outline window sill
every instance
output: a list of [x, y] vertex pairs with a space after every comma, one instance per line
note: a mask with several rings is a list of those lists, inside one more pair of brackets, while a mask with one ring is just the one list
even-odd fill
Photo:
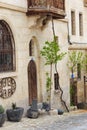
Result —
[[16, 77], [17, 76], [17, 72], [2, 72], [4, 73], [0, 73], [0, 78], [12, 77]]

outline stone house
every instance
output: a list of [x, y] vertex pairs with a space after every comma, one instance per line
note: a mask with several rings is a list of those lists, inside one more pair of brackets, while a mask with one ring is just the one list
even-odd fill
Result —
[[[26, 109], [32, 101], [32, 99], [37, 98], [39, 103], [40, 102], [46, 101], [46, 74], [49, 70], [49, 66], [44, 65], [45, 61], [43, 57], [41, 57], [40, 52], [44, 45], [45, 41], [49, 41], [53, 40], [52, 22], [50, 18], [53, 15], [54, 23], [55, 33], [58, 37], [58, 41], [60, 48], [62, 52], [67, 52], [73, 50], [73, 49], [78, 50], [82, 50], [86, 54], [86, 41], [87, 43], [86, 36], [86, 21], [87, 23], [86, 16], [86, 8], [84, 5], [84, 1], [82, 0], [74, 1], [76, 0], [27, 0], [13, 0], [15, 1], [9, 0], [0, 0], [0, 104], [3, 104], [6, 108], [10, 107], [12, 102], [16, 102], [18, 106], [22, 106]], [[58, 63], [58, 70], [60, 77], [60, 85], [63, 91], [63, 98], [69, 108], [70, 104], [70, 79], [69, 70], [67, 66], [68, 55], [66, 55], [63, 60]], [[54, 73], [53, 71], [52, 97], [51, 101], [52, 107], [57, 108], [61, 107], [60, 100], [59, 92], [55, 91], [55, 86]], [[78, 89], [78, 102], [83, 100], [82, 91], [80, 92], [79, 86], [81, 87], [82, 80], [80, 80], [77, 85]], [[76, 21], [73, 24], [72, 20], [75, 14]], [[71, 37], [68, 40], [68, 34]], [[78, 26], [78, 22], [80, 25], [82, 26]], [[72, 42], [72, 45], [69, 43]]]
[[[84, 55], [87, 54], [87, 38], [86, 40], [87, 32], [86, 34], [87, 25], [86, 27], [87, 21], [86, 17], [87, 13], [86, 15], [87, 9], [87, 0], [82, 0], [74, 1], [76, 0], [72, 0], [68, 1], [68, 3], [66, 9], [69, 10], [65, 12], [67, 12], [68, 24], [68, 30], [69, 40], [70, 46], [68, 47], [69, 51], [73, 51], [74, 50], [78, 51], [83, 52]], [[76, 104], [81, 102], [85, 102], [87, 101], [86, 97], [87, 99], [86, 92], [87, 94], [86, 86], [86, 82], [84, 82], [84, 76], [86, 76], [86, 71], [85, 71], [81, 69], [79, 73], [79, 71], [78, 64], [77, 66], [77, 71], [78, 72], [74, 73], [76, 78], [75, 81], [76, 86], [75, 89], [73, 97], [74, 97], [74, 101]]]

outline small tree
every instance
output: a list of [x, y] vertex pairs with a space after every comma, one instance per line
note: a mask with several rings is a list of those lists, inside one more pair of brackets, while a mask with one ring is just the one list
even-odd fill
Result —
[[[57, 37], [54, 36], [54, 37], [53, 41], [49, 42], [47, 41], [45, 42], [45, 46], [43, 48], [41, 52], [41, 54], [46, 60], [45, 66], [46, 65], [50, 65], [50, 78], [52, 83], [52, 65], [55, 64], [55, 70], [58, 75], [58, 88], [62, 91], [61, 87], [60, 89], [59, 80], [59, 75], [57, 69], [57, 65], [58, 61], [61, 61], [65, 55], [67, 53], [64, 53], [60, 52], [60, 48], [58, 43], [57, 42]], [[51, 103], [51, 83], [50, 85], [50, 105]], [[64, 104], [66, 103], [62, 100], [64, 103]]]
[[[52, 25], [53, 37], [53, 41], [49, 42], [47, 41], [46, 40], [45, 45], [42, 50], [41, 53], [42, 56], [45, 57], [46, 61], [45, 65], [50, 65], [50, 78], [52, 82], [52, 65], [55, 64], [55, 70], [57, 74], [57, 76], [58, 82], [57, 80], [58, 84], [58, 85], [57, 89], [58, 87], [61, 91], [61, 95], [60, 98], [61, 100], [64, 104], [68, 112], [69, 112], [68, 108], [67, 108], [66, 104], [62, 98], [63, 92], [59, 84], [59, 75], [57, 69], [57, 62], [61, 60], [62, 60], [62, 59], [66, 53], [60, 53], [60, 48], [58, 43], [57, 42], [57, 38], [55, 34], [54, 24], [52, 15], [51, 18]], [[51, 83], [50, 85], [50, 97], [51, 97]], [[50, 102], [51, 102], [51, 98], [50, 98]]]
[[57, 65], [58, 61], [62, 60], [64, 56], [66, 53], [64, 53], [60, 52], [60, 49], [59, 44], [58, 44], [56, 39], [58, 38], [56, 37], [54, 37], [53, 41], [50, 42], [48, 41], [45, 42], [45, 46], [43, 48], [41, 52], [41, 54], [46, 60], [46, 61], [45, 65], [50, 65], [50, 78], [52, 75], [52, 65], [55, 64], [55, 69], [57, 73]]
[[77, 68], [77, 64], [80, 64], [80, 67], [84, 66], [83, 65], [84, 58], [83, 57], [83, 53], [79, 51], [78, 52], [76, 51], [71, 51], [73, 52], [69, 52], [69, 57], [68, 64], [67, 64], [71, 72], [72, 76], [73, 79], [73, 75]]
[[71, 105], [76, 105], [76, 101], [72, 99], [75, 97], [75, 90], [74, 77], [74, 72], [78, 71], [77, 70], [77, 65], [80, 64], [79, 70], [80, 69], [82, 68], [80, 67], [83, 67], [84, 62], [83, 64], [84, 58], [83, 53], [79, 51], [71, 51], [73, 52], [69, 52], [69, 57], [68, 64], [67, 64], [71, 72], [71, 76], [70, 89], [70, 101]]

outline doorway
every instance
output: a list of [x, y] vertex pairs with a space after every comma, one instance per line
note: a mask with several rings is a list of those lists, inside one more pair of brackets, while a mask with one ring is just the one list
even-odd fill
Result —
[[29, 62], [28, 69], [28, 86], [29, 100], [29, 106], [31, 104], [33, 99], [37, 99], [37, 73], [36, 64], [34, 60], [32, 60]]
[[71, 79], [70, 82], [70, 105], [73, 106], [77, 106], [77, 81], [73, 79]]

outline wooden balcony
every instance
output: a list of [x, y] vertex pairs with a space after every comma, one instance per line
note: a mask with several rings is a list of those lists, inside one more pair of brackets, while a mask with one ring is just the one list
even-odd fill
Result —
[[28, 0], [28, 6], [27, 15], [42, 15], [53, 16], [55, 18], [63, 19], [65, 16], [65, 0]]
[[84, 0], [84, 6], [87, 7], [87, 0]]

